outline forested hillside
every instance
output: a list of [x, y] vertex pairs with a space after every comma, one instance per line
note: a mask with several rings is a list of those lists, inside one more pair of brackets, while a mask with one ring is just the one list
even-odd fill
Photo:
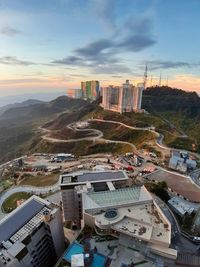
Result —
[[[171, 122], [185, 133], [189, 138], [189, 142], [194, 150], [200, 152], [200, 98], [196, 92], [188, 92], [178, 89], [173, 89], [169, 87], [164, 86], [160, 87], [159, 86], [147, 88], [144, 92], [143, 100], [142, 104], [143, 108], [147, 110], [155, 115], [162, 117]], [[173, 146], [179, 147], [178, 142], [182, 142], [184, 140], [173, 140], [171, 144]]]

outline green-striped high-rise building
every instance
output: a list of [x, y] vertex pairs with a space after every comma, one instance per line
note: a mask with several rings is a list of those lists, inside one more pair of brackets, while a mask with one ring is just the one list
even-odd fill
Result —
[[100, 94], [100, 88], [99, 81], [84, 81], [86, 82], [81, 82], [81, 86], [83, 98], [86, 99], [94, 101], [94, 100], [98, 99], [98, 98]]

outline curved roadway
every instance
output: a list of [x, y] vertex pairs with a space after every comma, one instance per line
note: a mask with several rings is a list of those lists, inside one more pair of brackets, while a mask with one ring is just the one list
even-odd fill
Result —
[[59, 189], [59, 183], [57, 183], [51, 186], [39, 187], [25, 185], [23, 186], [19, 186], [13, 187], [6, 191], [2, 194], [0, 196], [0, 207], [6, 199], [10, 196], [15, 193], [22, 192], [22, 191], [25, 192], [29, 193], [33, 192], [33, 193], [38, 195], [41, 194], [45, 194], [50, 192], [51, 191], [52, 193], [58, 191]]
[[[78, 129], [75, 125], [75, 123], [72, 123], [67, 126], [68, 128], [76, 131], [80, 131], [82, 132], [90, 130], [92, 132], [96, 134], [96, 136], [86, 137], [76, 139], [72, 139], [66, 140], [50, 137], [47, 135], [53, 131], [43, 128], [38, 128], [41, 130], [46, 134], [42, 136], [43, 139], [52, 142], [61, 142], [65, 143], [76, 142], [85, 140], [92, 141], [98, 140], [103, 142], [106, 143], [111, 143], [126, 144], [130, 145], [133, 149], [133, 150], [137, 150], [136, 149], [135, 145], [129, 142], [123, 141], [118, 141], [106, 139], [103, 138], [103, 132], [99, 130], [93, 129]], [[54, 184], [56, 185], [45, 187], [21, 186], [13, 187], [0, 195], [0, 207], [6, 198], [17, 192], [32, 192], [36, 194], [44, 193], [48, 193], [51, 189], [51, 192], [55, 192], [60, 189], [59, 188], [59, 184]], [[135, 130], [142, 131], [140, 130], [148, 131], [152, 132], [157, 136], [156, 143], [160, 148], [169, 150], [172, 149], [168, 147], [164, 145], [163, 146], [163, 142], [164, 136], [163, 135], [157, 132], [150, 127], [136, 127], [124, 124], [125, 123], [110, 120], [96, 119], [90, 119], [87, 121], [95, 121], [111, 123], [118, 124], [130, 129]], [[195, 153], [191, 153], [193, 154], [199, 157], [199, 155]], [[181, 136], [184, 138], [187, 136]], [[1, 213], [0, 216], [1, 218]]]
[[[105, 142], [106, 143], [116, 143], [129, 144], [134, 150], [136, 149], [135, 145], [129, 142], [112, 140], [104, 139], [103, 136], [103, 132], [99, 130], [93, 129], [79, 129], [75, 126], [75, 122], [70, 124], [66, 127], [72, 130], [85, 132], [89, 130], [96, 134], [96, 136], [86, 137], [75, 139], [71, 139], [65, 140], [67, 139], [61, 139], [50, 137], [47, 135], [53, 131], [44, 128], [40, 128], [43, 132], [48, 133], [44, 135], [43, 134], [42, 139], [52, 142], [61, 142], [65, 143], [76, 142], [85, 140], [92, 141], [98, 140], [98, 139]], [[97, 119], [89, 119], [88, 122], [96, 121], [110, 123], [118, 124], [130, 129], [135, 130], [141, 131], [142, 130], [151, 132], [155, 134], [157, 138], [156, 139], [156, 145], [162, 149], [170, 151], [169, 150], [174, 149], [171, 147], [169, 147], [163, 144], [164, 135], [152, 129], [152, 127], [136, 127], [125, 124], [121, 122], [109, 120]], [[200, 155], [196, 153], [189, 151], [187, 151], [191, 154], [199, 158], [200, 158]], [[188, 137], [184, 134], [184, 133], [181, 135], [175, 135], [173, 136], [184, 138]], [[180, 151], [183, 149], [176, 149], [174, 150]]]

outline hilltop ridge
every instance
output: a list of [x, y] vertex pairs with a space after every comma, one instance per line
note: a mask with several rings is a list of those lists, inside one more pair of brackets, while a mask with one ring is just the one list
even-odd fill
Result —
[[[66, 126], [74, 121], [91, 119], [92, 118], [97, 118], [122, 122], [128, 125], [136, 127], [146, 127], [155, 126], [156, 130], [164, 135], [164, 141], [168, 146], [192, 150], [197, 152], [200, 151], [200, 136], [199, 138], [200, 124], [199, 120], [200, 112], [200, 100], [197, 94], [167, 87], [152, 87], [144, 91], [142, 107], [151, 113], [149, 114], [127, 113], [121, 114], [103, 110], [99, 105], [99, 101], [91, 102], [79, 99], [73, 99], [63, 96], [57, 98], [49, 102], [37, 103], [24, 107], [18, 107], [10, 109], [3, 113], [0, 117], [1, 128], [0, 131], [0, 162], [4, 162], [15, 157], [28, 152], [35, 151], [64, 152], [77, 151], [87, 153], [87, 147], [91, 151], [116, 151], [122, 151], [122, 146], [118, 146], [111, 144], [104, 146], [99, 145], [95, 146], [92, 142], [87, 141], [83, 142], [67, 144], [52, 144], [41, 139], [41, 133], [37, 128], [41, 126], [56, 133], [56, 136], [73, 136], [73, 132], [68, 133]], [[112, 127], [107, 124], [93, 124], [93, 127], [104, 129], [106, 136], [114, 139], [118, 136], [120, 140], [131, 140], [136, 145], [141, 142], [141, 146], [147, 142], [151, 142], [152, 138], [145, 132], [136, 135], [120, 127]], [[189, 138], [179, 138], [180, 133], [176, 130], [179, 129], [187, 134]], [[110, 136], [113, 129], [115, 135]], [[106, 127], [110, 128], [110, 134], [108, 129]]]

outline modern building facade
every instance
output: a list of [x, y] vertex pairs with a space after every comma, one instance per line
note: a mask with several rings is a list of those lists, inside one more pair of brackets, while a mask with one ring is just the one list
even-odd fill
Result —
[[51, 203], [36, 196], [32, 196], [31, 198], [23, 203], [0, 222], [0, 266], [15, 267], [50, 267], [54, 265], [65, 249], [63, 228], [60, 211], [59, 207]]
[[127, 183], [128, 178], [127, 174], [123, 171], [102, 171], [98, 172], [94, 171], [92, 172], [79, 172], [60, 176], [60, 186], [63, 206], [63, 210], [64, 216], [65, 221], [73, 221], [80, 229], [81, 225], [83, 216], [82, 211], [82, 193], [86, 191], [95, 191], [93, 192], [112, 190], [116, 187], [120, 187]]
[[142, 98], [142, 94], [144, 89], [144, 85], [141, 83], [136, 86], [133, 85], [129, 83], [129, 80], [125, 80], [127, 81], [121, 86], [113, 86], [111, 85], [107, 87], [102, 88], [102, 107], [105, 109], [122, 113], [125, 112], [130, 112], [135, 111], [133, 112], [138, 112], [141, 110]]
[[99, 81], [96, 81], [92, 80], [94, 81], [89, 81], [81, 82], [81, 86], [82, 94], [83, 98], [86, 99], [94, 101], [94, 100], [98, 99], [98, 98], [100, 95], [100, 86]]
[[155, 266], [165, 266], [170, 267], [174, 266], [177, 255], [177, 251], [171, 248], [170, 249], [171, 239], [171, 225], [170, 223], [162, 211], [153, 199], [151, 195], [144, 186], [140, 187], [133, 187], [97, 192], [83, 192], [83, 220], [85, 224], [94, 228], [99, 235], [104, 236], [110, 235], [118, 238], [120, 246], [125, 249], [132, 248], [133, 250], [137, 250], [146, 257], [146, 259], [155, 263]]
[[171, 225], [165, 215], [144, 186], [127, 187], [124, 182], [127, 182], [127, 174], [121, 171], [109, 172], [94, 172], [62, 176], [60, 182], [62, 196], [64, 216], [66, 220], [72, 220], [77, 222], [80, 227], [87, 225], [94, 229], [98, 235], [103, 237], [110, 236], [117, 238], [120, 249], [125, 251], [129, 249], [133, 251], [137, 251], [148, 261], [155, 263], [154, 266], [158, 266], [173, 267], [177, 256], [177, 251], [171, 248]]

